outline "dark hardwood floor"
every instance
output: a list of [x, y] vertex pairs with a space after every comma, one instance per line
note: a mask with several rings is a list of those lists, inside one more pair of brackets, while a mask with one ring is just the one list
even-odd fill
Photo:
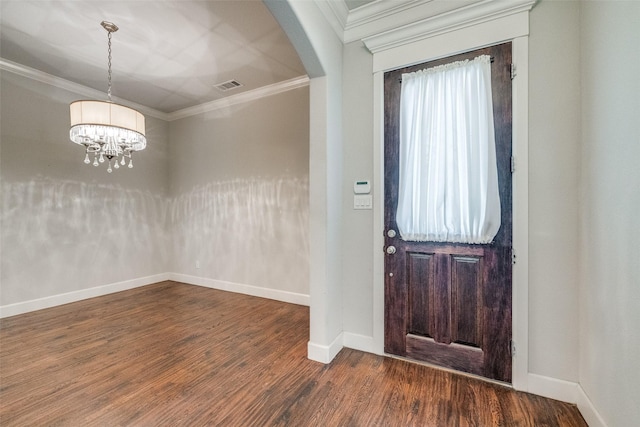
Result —
[[331, 364], [325, 365], [306, 359], [309, 308], [173, 282], [166, 282], [0, 320], [0, 425], [5, 426], [320, 426], [587, 426], [575, 406], [512, 390], [506, 387], [404, 361], [343, 349]]

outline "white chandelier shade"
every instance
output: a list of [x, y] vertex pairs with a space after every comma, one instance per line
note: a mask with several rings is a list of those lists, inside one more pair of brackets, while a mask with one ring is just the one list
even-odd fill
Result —
[[125, 106], [107, 101], [81, 100], [70, 103], [70, 139], [77, 144], [88, 146], [97, 144], [101, 145], [109, 142], [108, 139], [113, 138], [118, 146], [124, 151], [139, 151], [146, 148], [145, 124], [145, 116], [137, 111]]

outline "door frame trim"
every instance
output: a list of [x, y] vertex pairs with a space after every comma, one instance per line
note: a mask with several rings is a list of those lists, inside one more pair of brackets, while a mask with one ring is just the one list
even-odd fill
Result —
[[374, 97], [373, 120], [373, 283], [373, 352], [384, 355], [384, 257], [382, 249], [384, 242], [384, 72], [414, 64], [425, 62], [508, 41], [512, 42], [513, 63], [517, 65], [517, 75], [512, 85], [513, 97], [513, 153], [516, 163], [512, 184], [513, 188], [513, 245], [518, 261], [513, 267], [512, 294], [512, 337], [516, 347], [512, 370], [512, 385], [517, 390], [528, 391], [528, 97], [528, 11], [518, 14], [488, 22], [456, 32], [451, 32], [373, 54], [373, 93]]

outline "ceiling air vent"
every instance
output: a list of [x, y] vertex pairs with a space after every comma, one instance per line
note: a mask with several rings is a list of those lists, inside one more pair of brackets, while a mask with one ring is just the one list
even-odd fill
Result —
[[225, 82], [214, 85], [214, 88], [222, 92], [224, 92], [243, 86], [242, 84], [235, 80], [230, 80]]

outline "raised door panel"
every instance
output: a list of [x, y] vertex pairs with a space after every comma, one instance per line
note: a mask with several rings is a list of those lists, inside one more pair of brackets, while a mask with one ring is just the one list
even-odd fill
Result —
[[451, 329], [452, 341], [461, 344], [482, 348], [482, 341], [484, 322], [483, 323], [482, 261], [481, 257], [451, 256], [452, 269], [451, 280], [451, 319], [452, 325]]

